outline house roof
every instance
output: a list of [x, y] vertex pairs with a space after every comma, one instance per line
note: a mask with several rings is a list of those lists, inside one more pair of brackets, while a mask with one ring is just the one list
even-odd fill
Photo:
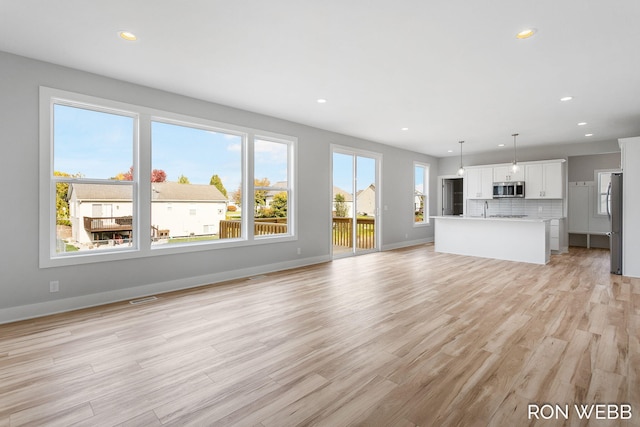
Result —
[[[226, 202], [227, 198], [214, 186], [210, 185], [194, 184], [182, 184], [174, 182], [164, 182], [160, 183], [152, 183], [152, 201], [168, 201], [215, 202]], [[101, 201], [110, 200], [132, 201], [132, 187], [127, 185], [94, 184], [76, 183], [72, 183], [69, 188], [68, 199], [74, 193], [78, 200], [87, 201]]]
[[68, 196], [66, 197], [70, 200], [73, 195], [79, 200], [84, 201], [99, 201], [112, 200], [131, 201], [133, 197], [132, 190], [132, 186], [126, 185], [91, 184], [77, 183], [73, 183], [69, 185]]
[[225, 201], [229, 200], [213, 185], [193, 184], [182, 184], [174, 182], [163, 182], [161, 183], [152, 183], [152, 199], [159, 201]]
[[[269, 186], [283, 188], [287, 188], [287, 181], [279, 181], [272, 184]], [[272, 197], [279, 193], [283, 192], [283, 190], [271, 190], [266, 193], [267, 197]]]
[[340, 188], [335, 186], [333, 186], [333, 200], [335, 200], [335, 195], [340, 194], [344, 196], [345, 202], [352, 202], [353, 198], [351, 194]]

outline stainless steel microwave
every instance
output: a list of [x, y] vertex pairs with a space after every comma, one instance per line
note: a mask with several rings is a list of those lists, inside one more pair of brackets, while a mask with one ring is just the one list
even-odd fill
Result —
[[521, 181], [516, 181], [512, 182], [493, 182], [493, 198], [524, 198], [525, 194], [525, 183]]

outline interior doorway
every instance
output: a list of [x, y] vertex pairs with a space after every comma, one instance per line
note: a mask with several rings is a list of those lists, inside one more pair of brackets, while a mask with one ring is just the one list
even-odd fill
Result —
[[380, 225], [378, 220], [379, 208], [379, 154], [371, 153], [334, 146], [332, 152], [332, 198], [331, 202], [332, 216], [331, 236], [332, 244], [332, 256], [335, 258], [376, 251], [379, 247], [379, 239]]
[[463, 215], [464, 211], [463, 186], [463, 177], [458, 177], [456, 178], [444, 178], [442, 181], [442, 206], [441, 215]]

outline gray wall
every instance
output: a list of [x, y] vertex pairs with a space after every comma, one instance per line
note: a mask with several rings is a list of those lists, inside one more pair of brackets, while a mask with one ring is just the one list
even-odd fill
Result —
[[[155, 292], [206, 283], [213, 278], [239, 277], [273, 270], [327, 260], [330, 253], [330, 143], [382, 153], [382, 205], [388, 206], [381, 219], [383, 248], [399, 247], [432, 239], [434, 227], [413, 227], [412, 210], [413, 160], [431, 164], [431, 195], [436, 193], [437, 159], [431, 157], [266, 116], [236, 109], [0, 52], [0, 157], [5, 178], [3, 199], [0, 207], [2, 244], [0, 248], [0, 322], [55, 311]], [[100, 262], [76, 266], [40, 269], [38, 263], [38, 211], [39, 139], [38, 97], [39, 85], [230, 123], [298, 137], [298, 212], [299, 239], [295, 241], [110, 262]], [[60, 280], [60, 293], [49, 293], [49, 280]], [[435, 213], [435, 198], [431, 198], [430, 213]], [[296, 255], [298, 246], [303, 255]]]
[[568, 160], [568, 182], [596, 181], [595, 180], [594, 170], [611, 169], [620, 169], [621, 165], [621, 152], [611, 153], [593, 155], [577, 156], [571, 156]]
[[[621, 166], [621, 152], [613, 153], [597, 154], [577, 156], [570, 156], [568, 159], [568, 182], [596, 181], [595, 170], [608, 169], [619, 169]], [[609, 237], [601, 235], [590, 235], [589, 246], [597, 248], [609, 248]], [[569, 234], [569, 246], [587, 247], [587, 236], [579, 234]], [[602, 222], [607, 219], [598, 218], [594, 220]], [[571, 216], [571, 211], [568, 215]]]

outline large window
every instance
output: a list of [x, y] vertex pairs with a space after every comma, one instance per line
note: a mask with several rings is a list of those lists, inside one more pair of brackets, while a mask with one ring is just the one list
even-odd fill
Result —
[[414, 167], [413, 203], [414, 221], [415, 224], [429, 224], [428, 196], [429, 180], [429, 165], [415, 162]]
[[57, 101], [52, 104], [52, 159], [53, 169], [48, 172], [56, 195], [50, 199], [51, 225], [55, 224], [55, 240], [50, 241], [53, 245], [52, 252], [57, 255], [79, 252], [114, 250], [135, 247], [135, 202], [134, 197], [136, 181], [132, 174], [126, 183], [119, 180], [120, 175], [129, 171], [134, 159], [134, 154], [137, 144], [137, 117], [123, 112], [76, 105]]
[[244, 139], [242, 135], [189, 125], [171, 123], [154, 120], [151, 125], [152, 129], [151, 225], [152, 245], [159, 245], [208, 241], [241, 237], [242, 210], [238, 209], [240, 200], [234, 200], [234, 195], [242, 190], [242, 148]]
[[275, 239], [294, 239], [294, 181], [295, 138], [118, 102], [41, 87], [40, 105], [41, 121], [40, 229], [41, 233], [40, 266], [46, 267], [192, 251], [262, 243]]
[[262, 235], [287, 234], [289, 227], [289, 208], [291, 196], [290, 161], [290, 144], [284, 141], [256, 139], [254, 143], [254, 227], [256, 235]]

